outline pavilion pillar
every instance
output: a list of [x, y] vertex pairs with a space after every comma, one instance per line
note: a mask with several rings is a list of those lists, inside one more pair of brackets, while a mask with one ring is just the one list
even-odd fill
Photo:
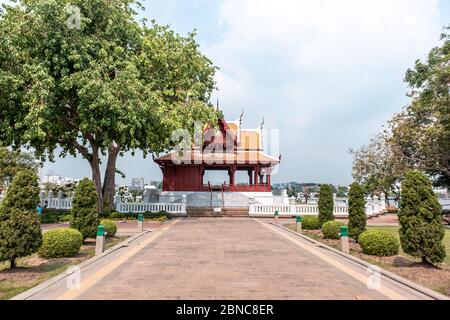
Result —
[[229, 172], [229, 177], [230, 185], [234, 186], [235, 184], [235, 176], [236, 168], [237, 167], [233, 166], [228, 170]]
[[252, 174], [252, 170], [250, 170], [252, 169], [248, 170], [249, 181], [249, 185], [252, 185], [253, 183]]
[[199, 190], [203, 190], [203, 186], [204, 182], [203, 183], [205, 173], [205, 169], [204, 169], [203, 165], [200, 165], [199, 170], [200, 170], [199, 181]]
[[254, 168], [254, 184], [257, 185], [259, 184], [258, 178], [259, 174], [258, 166], [256, 165]]

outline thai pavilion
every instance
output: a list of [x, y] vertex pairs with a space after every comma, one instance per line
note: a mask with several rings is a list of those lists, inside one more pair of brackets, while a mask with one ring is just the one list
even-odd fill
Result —
[[[228, 122], [220, 118], [217, 128], [205, 127], [203, 134], [203, 145], [193, 147], [182, 152], [172, 152], [154, 160], [161, 168], [163, 175], [162, 192], [209, 192], [213, 191], [230, 192], [271, 192], [271, 173], [273, 168], [280, 163], [280, 158], [272, 157], [264, 152], [263, 147], [262, 126], [258, 129], [241, 129], [241, 119]], [[219, 184], [213, 184], [205, 180], [205, 171], [225, 171], [228, 179]], [[236, 173], [244, 171], [248, 176], [248, 182], [236, 184], [235, 179]]]

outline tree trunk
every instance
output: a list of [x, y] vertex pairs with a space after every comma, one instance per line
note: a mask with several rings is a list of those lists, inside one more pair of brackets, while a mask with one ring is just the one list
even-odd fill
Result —
[[12, 269], [16, 267], [16, 263], [15, 258], [14, 258], [10, 260], [10, 268]]
[[106, 205], [111, 210], [115, 209], [114, 199], [115, 191], [115, 184], [116, 164], [118, 155], [120, 151], [120, 147], [116, 145], [112, 145], [108, 150], [108, 158], [106, 167], [105, 172], [103, 187], [103, 199], [106, 210]]
[[89, 162], [91, 167], [92, 173], [92, 179], [94, 183], [98, 196], [98, 210], [99, 212], [103, 212], [103, 202], [102, 183], [100, 169], [100, 160], [98, 156], [98, 149], [97, 147], [93, 147], [93, 153], [92, 158]]

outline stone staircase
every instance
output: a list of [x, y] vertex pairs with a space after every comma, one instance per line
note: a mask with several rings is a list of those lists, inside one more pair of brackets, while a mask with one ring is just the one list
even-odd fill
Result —
[[187, 201], [188, 207], [201, 208], [217, 207], [234, 208], [247, 208], [248, 210], [249, 199], [248, 197], [239, 193], [231, 192], [223, 192], [223, 202], [222, 199], [222, 192], [197, 192], [187, 195]]
[[248, 208], [222, 208], [220, 212], [214, 212], [214, 209], [209, 207], [187, 207], [187, 213], [188, 217], [235, 217], [244, 218], [249, 217], [249, 213]]

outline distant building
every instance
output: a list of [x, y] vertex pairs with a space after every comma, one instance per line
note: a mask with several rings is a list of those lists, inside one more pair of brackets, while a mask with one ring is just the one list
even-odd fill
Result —
[[46, 184], [48, 183], [57, 185], [61, 186], [71, 184], [80, 182], [79, 181], [79, 179], [75, 179], [70, 177], [63, 178], [62, 176], [58, 175], [44, 175], [42, 179], [42, 184]]
[[433, 190], [438, 196], [447, 197], [449, 195], [448, 188], [444, 187], [434, 187]]
[[43, 178], [42, 182], [45, 184], [45, 183], [60, 184], [62, 177], [58, 175], [45, 175]]
[[134, 178], [131, 180], [131, 184], [129, 189], [130, 191], [137, 190], [144, 190], [144, 186], [145, 186], [144, 182], [144, 178]]
[[289, 182], [287, 183], [276, 183], [272, 185], [274, 189], [288, 189], [293, 188], [297, 192], [308, 192], [312, 190], [315, 191], [319, 186], [319, 184], [313, 183], [303, 183], [293, 182]]

